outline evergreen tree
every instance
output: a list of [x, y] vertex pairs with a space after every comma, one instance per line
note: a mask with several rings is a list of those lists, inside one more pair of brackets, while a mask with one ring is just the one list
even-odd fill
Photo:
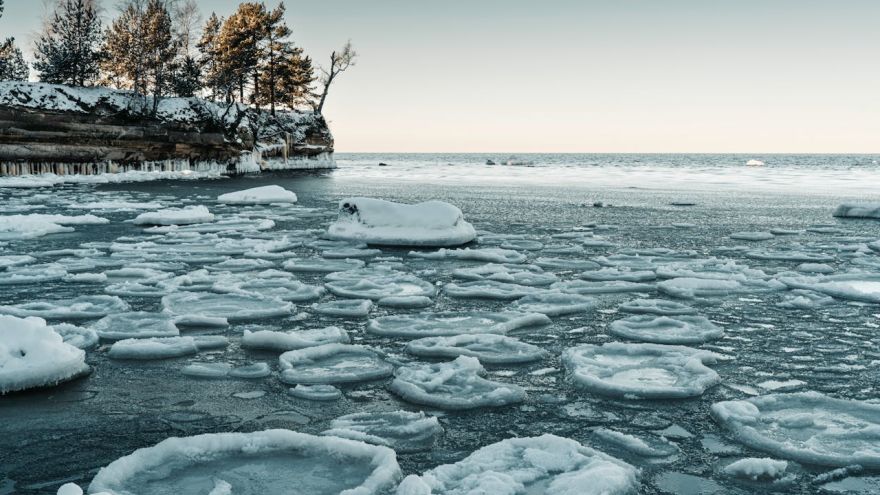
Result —
[[201, 38], [197, 44], [197, 48], [199, 52], [199, 64], [202, 70], [204, 87], [210, 91], [212, 99], [216, 99], [221, 96], [228, 98], [230, 90], [229, 79], [223, 71], [222, 62], [222, 56], [219, 50], [219, 41], [220, 31], [223, 21], [213, 12], [208, 19], [203, 29]]
[[174, 95], [182, 97], [192, 97], [202, 88], [201, 73], [201, 69], [198, 62], [192, 56], [186, 56], [180, 61], [175, 63], [171, 76], [171, 91]]
[[153, 97], [153, 112], [157, 111], [159, 99], [166, 94], [169, 86], [172, 65], [177, 49], [173, 40], [171, 16], [166, 4], [161, 0], [148, 0], [141, 22], [143, 23], [142, 32], [143, 51], [145, 59], [145, 71]]
[[12, 42], [12, 37], [0, 46], [0, 81], [5, 80], [9, 80], [26, 81], [29, 76], [29, 68], [23, 57], [21, 50]]
[[239, 101], [245, 102], [245, 90], [248, 84], [252, 83], [251, 100], [256, 103], [255, 96], [259, 94], [259, 65], [262, 59], [266, 37], [265, 27], [268, 14], [263, 3], [247, 2], [239, 5], [238, 10], [223, 22], [218, 39], [218, 48], [221, 70], [225, 71], [232, 77], [238, 90]]
[[312, 90], [312, 85], [316, 79], [311, 59], [304, 55], [301, 48], [289, 45], [285, 50], [279, 53], [274, 79], [270, 80], [269, 71], [262, 71], [261, 76], [263, 81], [261, 87], [272, 89], [262, 93], [262, 103], [271, 105], [273, 114], [275, 105], [279, 104], [291, 109], [308, 103], [313, 95]]
[[255, 94], [255, 100], [258, 106], [261, 102], [269, 102], [271, 114], [275, 116], [275, 105], [278, 100], [277, 92], [279, 84], [279, 76], [282, 70], [280, 66], [285, 62], [290, 62], [284, 58], [289, 57], [292, 50], [291, 43], [287, 40], [291, 33], [283, 18], [285, 10], [284, 3], [280, 3], [278, 7], [263, 18], [261, 28], [265, 32], [266, 44], [262, 72], [258, 80], [262, 79], [263, 84], [257, 85], [264, 88], [263, 94]]
[[81, 86], [94, 82], [97, 78], [101, 56], [99, 49], [102, 40], [101, 23], [97, 13], [96, 0], [60, 0], [46, 28], [36, 43], [36, 61], [34, 65], [42, 81]]

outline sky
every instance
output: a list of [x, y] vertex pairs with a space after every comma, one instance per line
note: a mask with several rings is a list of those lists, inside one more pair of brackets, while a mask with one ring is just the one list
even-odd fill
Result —
[[[357, 65], [342, 75], [331, 89], [324, 111], [335, 137], [337, 152], [652, 152], [879, 153], [880, 144], [880, 0], [740, 0], [732, 1], [641, 0], [590, 1], [454, 0], [290, 0], [285, 2], [295, 41], [318, 63], [326, 63], [330, 52], [350, 38], [359, 54]], [[0, 36], [14, 35], [28, 53], [42, 14], [41, 0], [6, 0], [6, 12], [0, 22]], [[233, 0], [198, 0], [205, 14], [229, 15], [240, 2]], [[103, 0], [108, 16], [114, 13], [116, 0]]]

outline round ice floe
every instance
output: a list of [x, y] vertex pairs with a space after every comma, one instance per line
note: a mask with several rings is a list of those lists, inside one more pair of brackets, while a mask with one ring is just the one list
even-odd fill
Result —
[[179, 335], [179, 330], [170, 315], [162, 313], [154, 313], [138, 311], [112, 314], [105, 317], [91, 326], [101, 338], [111, 340], [120, 340], [134, 338], [171, 337]]
[[225, 318], [229, 320], [245, 320], [287, 315], [292, 312], [293, 304], [273, 298], [265, 298], [242, 294], [219, 294], [200, 292], [178, 292], [162, 297], [162, 305], [165, 311], [171, 314], [185, 317], [190, 315], [202, 317]]
[[655, 290], [655, 286], [651, 284], [615, 280], [613, 281], [594, 282], [579, 280], [571, 280], [573, 281], [558, 282], [551, 285], [551, 288], [558, 291], [574, 294], [594, 294], [615, 293], [638, 292], [649, 292]]
[[592, 392], [611, 396], [638, 399], [684, 398], [702, 395], [706, 389], [719, 383], [720, 379], [716, 372], [705, 366], [705, 363], [713, 363], [722, 358], [716, 353], [679, 346], [652, 344], [627, 344], [614, 342], [599, 346], [588, 344], [568, 349], [562, 354], [562, 359], [575, 384]]
[[467, 334], [454, 336], [438, 337], [430, 337], [414, 340], [408, 343], [405, 349], [410, 354], [423, 357], [448, 357], [469, 356], [477, 358], [483, 363], [494, 364], [522, 363], [540, 360], [547, 355], [546, 351], [536, 346], [522, 342], [517, 339], [496, 334]]
[[271, 375], [271, 370], [268, 364], [264, 362], [258, 362], [253, 364], [241, 366], [233, 368], [229, 371], [229, 376], [235, 378], [242, 378], [249, 379], [262, 378]]
[[99, 318], [108, 314], [128, 310], [130, 306], [119, 298], [114, 296], [94, 295], [96, 296], [79, 296], [73, 299], [24, 303], [15, 305], [0, 306], [0, 313], [10, 314], [18, 317], [34, 316], [52, 319], [86, 319]]
[[795, 268], [796, 271], [804, 273], [825, 274], [833, 273], [835, 271], [835, 268], [827, 264], [821, 263], [802, 263]]
[[789, 287], [810, 290], [828, 295], [835, 298], [880, 304], [880, 275], [862, 274], [846, 274], [837, 276], [817, 277], [804, 277], [798, 278], [784, 277], [779, 280]]
[[663, 438], [648, 436], [636, 436], [604, 428], [598, 427], [592, 429], [593, 434], [600, 439], [640, 456], [653, 458], [670, 456], [680, 451], [676, 445]]
[[394, 452], [389, 448], [333, 437], [321, 437], [285, 430], [267, 430], [253, 433], [217, 433], [178, 438], [169, 438], [154, 446], [140, 449], [113, 462], [99, 471], [89, 486], [89, 493], [107, 492], [115, 494], [144, 493], [182, 494], [187, 493], [257, 495], [285, 493], [357, 495], [381, 494], [391, 490], [401, 474]]
[[212, 285], [212, 290], [217, 292], [249, 295], [264, 298], [276, 298], [284, 301], [299, 302], [310, 302], [318, 299], [326, 293], [324, 287], [308, 285], [297, 280], [289, 273], [276, 270], [266, 270], [255, 274], [251, 273], [238, 274], [220, 279]]
[[654, 271], [648, 270], [634, 270], [615, 268], [604, 268], [599, 270], [587, 271], [580, 274], [578, 278], [591, 281], [613, 281], [642, 282], [655, 280], [657, 277]]
[[556, 291], [545, 291], [538, 293], [530, 294], [516, 301], [512, 307], [518, 311], [541, 313], [550, 316], [557, 316], [585, 312], [596, 308], [596, 301], [594, 298], [577, 294], [568, 294]]
[[80, 349], [86, 350], [95, 347], [99, 342], [99, 336], [93, 329], [80, 327], [69, 324], [62, 323], [53, 325], [52, 329], [61, 336], [64, 342]]
[[365, 266], [365, 261], [357, 259], [332, 259], [310, 258], [293, 258], [286, 260], [283, 264], [283, 268], [288, 271], [314, 273], [327, 273], [347, 271], [361, 268]]
[[209, 222], [214, 221], [214, 215], [210, 213], [205, 206], [192, 206], [187, 208], [177, 209], [165, 209], [141, 214], [136, 217], [133, 222], [136, 225], [184, 225]]
[[332, 421], [329, 430], [324, 431], [322, 435], [328, 435], [360, 441], [376, 445], [383, 445], [391, 448], [400, 453], [408, 453], [428, 450], [432, 448], [437, 437], [444, 432], [436, 417], [430, 417], [421, 412], [410, 412], [401, 410], [388, 412], [367, 412], [350, 414], [338, 418]]
[[338, 327], [329, 327], [308, 329], [304, 330], [283, 332], [279, 331], [261, 330], [255, 331], [245, 330], [242, 337], [242, 347], [248, 348], [281, 351], [287, 351], [334, 343], [350, 343], [350, 338], [346, 331]]
[[312, 308], [315, 312], [323, 315], [341, 317], [366, 317], [372, 309], [373, 305], [372, 301], [368, 299], [351, 299], [347, 300], [334, 300], [312, 305]]
[[395, 377], [389, 389], [408, 401], [442, 409], [458, 410], [471, 408], [504, 406], [524, 401], [526, 397], [525, 390], [516, 385], [487, 380], [479, 376], [485, 372], [477, 358], [461, 356], [451, 362], [431, 364], [412, 364], [398, 368], [395, 372]]
[[745, 256], [749, 258], [766, 261], [780, 261], [803, 262], [814, 262], [816, 263], [831, 262], [835, 260], [834, 256], [825, 254], [798, 250], [772, 250], [767, 249], [763, 250], [755, 250], [746, 252]]
[[276, 264], [269, 260], [246, 258], [235, 258], [226, 260], [222, 262], [205, 266], [206, 270], [220, 272], [247, 272], [267, 269], [272, 267]]
[[594, 495], [620, 495], [637, 492], [638, 486], [638, 470], [631, 465], [569, 439], [547, 434], [539, 437], [512, 438], [483, 447], [457, 463], [442, 465], [426, 472], [422, 476], [410, 475], [398, 486], [397, 495], [518, 494], [532, 493]]
[[599, 264], [593, 261], [573, 258], [572, 259], [564, 258], [557, 258], [541, 257], [534, 261], [534, 264], [544, 269], [553, 270], [588, 270], [601, 268]]
[[240, 205], [259, 205], [277, 203], [293, 203], [297, 202], [297, 197], [295, 193], [277, 185], [269, 185], [267, 186], [257, 187], [239, 191], [223, 194], [217, 197], [217, 203]]
[[745, 478], [755, 481], [762, 479], [776, 479], [782, 477], [786, 470], [788, 465], [787, 461], [782, 461], [769, 458], [745, 458], [734, 462], [724, 467], [724, 473], [734, 477]]
[[525, 327], [546, 325], [552, 322], [546, 315], [537, 313], [501, 312], [439, 312], [414, 315], [395, 315], [382, 317], [370, 320], [367, 330], [372, 333], [389, 337], [405, 337], [414, 338], [432, 336], [445, 336], [482, 333], [490, 333], [501, 334]]
[[709, 279], [689, 277], [682, 277], [664, 281], [657, 284], [658, 289], [666, 294], [676, 297], [690, 299], [712, 297], [721, 297], [733, 294], [741, 293], [748, 290], [741, 283], [736, 280]]
[[383, 251], [376, 249], [346, 248], [339, 248], [341, 249], [326, 250], [321, 253], [321, 257], [329, 259], [343, 259], [364, 258], [368, 258], [380, 255]]
[[204, 350], [224, 348], [228, 345], [228, 340], [221, 336], [187, 336], [185, 337], [169, 337], [119, 340], [112, 345], [108, 353], [109, 357], [116, 359], [140, 359], [144, 360], [159, 359], [164, 359], [195, 354]]
[[544, 272], [541, 268], [534, 265], [517, 265], [487, 264], [481, 266], [455, 269], [452, 273], [453, 277], [468, 280], [488, 280], [530, 286], [544, 286], [549, 285], [557, 281], [557, 277], [553, 274]]
[[736, 439], [749, 447], [767, 452], [775, 456], [803, 463], [837, 467], [856, 465], [869, 469], [880, 469], [880, 405], [860, 401], [836, 399], [814, 392], [766, 395], [742, 400], [718, 402], [711, 407], [712, 417], [730, 431]]
[[515, 250], [536, 251], [540, 250], [544, 247], [543, 243], [535, 240], [521, 239], [508, 239], [501, 243], [501, 248], [506, 249]]
[[409, 256], [426, 259], [452, 259], [502, 264], [506, 263], [511, 264], [516, 264], [525, 262], [528, 257], [516, 251], [497, 248], [484, 248], [478, 249], [464, 248], [462, 249], [442, 249], [432, 252], [420, 252], [414, 251], [409, 253]]
[[320, 401], [327, 401], [336, 400], [342, 397], [342, 392], [337, 388], [331, 385], [324, 385], [320, 384], [314, 385], [309, 385], [299, 384], [294, 387], [289, 389], [289, 395], [302, 399]]
[[388, 308], [413, 309], [424, 308], [433, 305], [433, 301], [431, 298], [424, 296], [391, 296], [382, 298], [377, 301], [377, 305]]
[[610, 333], [616, 336], [636, 341], [663, 344], [698, 344], [718, 339], [723, 336], [723, 330], [704, 317], [683, 315], [674, 317], [647, 315], [637, 315], [614, 321], [609, 326]]
[[461, 283], [463, 284], [450, 283], [444, 286], [444, 291], [448, 296], [458, 298], [473, 298], [503, 300], [513, 300], [544, 290], [538, 288], [491, 280], [483, 280]]
[[431, 297], [436, 293], [433, 285], [413, 275], [383, 268], [364, 268], [362, 269], [327, 274], [325, 285], [330, 292], [341, 297], [357, 298], [377, 300], [387, 297], [410, 296], [420, 296]]
[[196, 363], [192, 363], [182, 368], [181, 373], [188, 376], [203, 378], [222, 378], [228, 376], [232, 366], [228, 363], [204, 362], [206, 363], [198, 362]]
[[373, 350], [363, 346], [343, 344], [326, 344], [318, 346], [305, 348], [286, 352], [278, 358], [282, 372], [280, 377], [283, 382], [291, 384], [330, 384], [363, 381], [384, 378], [392, 374], [393, 366], [385, 361]]
[[61, 280], [67, 273], [66, 269], [61, 265], [56, 263], [47, 263], [45, 264], [29, 265], [8, 267], [2, 274], [0, 278], [0, 286], [7, 285], [16, 285], [33, 284], [45, 282]]
[[42, 318], [32, 317], [22, 318], [0, 315], [0, 394], [38, 387], [52, 386], [86, 374], [90, 369], [85, 363], [85, 353], [80, 349], [64, 342], [62, 336], [49, 327]]
[[697, 310], [689, 306], [678, 302], [660, 299], [637, 299], [621, 304], [619, 307], [620, 311], [631, 313], [644, 314], [653, 314], [670, 316], [695, 314]]
[[775, 236], [770, 232], [737, 232], [730, 235], [731, 239], [739, 240], [754, 241], [761, 241], [773, 239]]
[[402, 204], [376, 199], [355, 197], [343, 199], [339, 203], [339, 215], [337, 220], [329, 226], [326, 234], [329, 239], [354, 240], [380, 245], [413, 246], [433, 246], [442, 247], [462, 245], [474, 240], [476, 233], [472, 225], [464, 220], [461, 210], [451, 204], [440, 201], [430, 201], [412, 205]]

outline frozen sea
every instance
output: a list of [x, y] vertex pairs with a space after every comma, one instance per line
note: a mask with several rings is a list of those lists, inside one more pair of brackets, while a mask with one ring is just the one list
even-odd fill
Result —
[[[398, 367], [451, 360], [408, 354], [406, 338], [366, 331], [371, 318], [427, 313], [517, 310], [516, 298], [452, 297], [445, 286], [470, 284], [452, 271], [484, 266], [485, 261], [411, 256], [410, 249], [380, 247], [381, 253], [360, 253], [368, 266], [387, 264], [438, 287], [429, 307], [411, 309], [374, 305], [367, 317], [338, 317], [317, 312], [311, 304], [343, 299], [328, 292], [279, 316], [230, 320], [228, 328], [186, 328], [179, 335], [228, 337], [228, 346], [170, 359], [124, 360], [109, 358], [110, 339], [85, 352], [92, 374], [60, 385], [0, 396], [0, 495], [53, 493], [66, 481], [86, 487], [99, 469], [120, 457], [169, 437], [282, 428], [319, 435], [335, 418], [351, 413], [408, 410], [437, 416], [444, 431], [431, 449], [396, 454], [404, 474], [420, 474], [437, 466], [457, 462], [478, 449], [505, 439], [550, 433], [575, 440], [640, 468], [638, 493], [877, 493], [880, 489], [879, 465], [842, 469], [832, 462], [809, 462], [788, 451], [749, 446], [711, 414], [713, 404], [783, 393], [813, 392], [880, 407], [880, 288], [880, 220], [831, 217], [836, 205], [847, 202], [880, 202], [880, 155], [522, 155], [488, 154], [337, 154], [339, 169], [224, 178], [108, 183], [91, 181], [36, 188], [0, 188], [2, 215], [96, 215], [110, 222], [77, 224], [66, 230], [29, 238], [0, 240], [0, 258], [23, 255], [35, 258], [7, 271], [36, 265], [35, 274], [60, 264], [69, 273], [106, 273], [108, 278], [67, 276], [0, 286], [0, 307], [115, 293], [135, 311], [161, 312], [161, 295], [180, 291], [213, 292], [171, 281], [205, 267], [215, 277], [228, 270], [233, 281], [268, 268], [281, 270], [288, 259], [332, 257], [342, 246], [317, 243], [320, 232], [336, 218], [336, 204], [341, 198], [363, 196], [408, 203], [437, 199], [457, 205], [480, 235], [470, 248], [503, 248], [525, 256], [524, 265], [540, 261], [562, 288], [595, 299], [588, 310], [551, 316], [552, 324], [511, 330], [506, 335], [546, 351], [540, 359], [519, 364], [485, 364], [486, 378], [521, 387], [528, 394], [523, 402], [488, 409], [443, 410], [406, 401], [389, 389], [393, 377], [339, 385], [341, 399], [315, 402], [288, 394], [291, 384], [280, 381], [279, 352], [242, 347], [243, 331], [343, 328], [354, 343], [372, 346]], [[705, 389], [681, 398], [639, 398], [601, 394], [579, 382], [561, 357], [576, 346], [642, 342], [610, 332], [612, 322], [637, 315], [620, 307], [637, 299], [664, 299], [685, 305], [723, 332], [706, 331], [706, 341], [683, 344], [719, 358], [703, 363], [718, 375]], [[180, 234], [187, 228], [149, 230], [130, 221], [147, 210], [206, 205], [218, 228]], [[215, 201], [220, 194], [274, 184], [297, 193], [295, 205], [226, 205]], [[240, 366], [268, 362], [270, 375], [256, 378], [200, 378], [181, 371], [195, 362]], [[751, 480], [724, 468], [743, 458], [767, 458], [789, 461], [783, 474]], [[860, 448], [880, 459], [880, 436], [869, 428], [880, 416], [869, 410], [858, 424], [836, 425], [862, 433]], [[296, 279], [320, 290], [327, 274], [297, 271]], [[61, 313], [45, 319], [90, 328], [100, 317], [71, 319]], [[198, 240], [205, 241], [196, 255], [166, 247]], [[824, 447], [844, 459], [847, 442], [834, 440]], [[146, 242], [159, 247], [149, 255], [125, 248]], [[659, 454], [634, 446], [633, 437], [661, 447]], [[566, 261], [595, 261], [594, 269], [564, 265]], [[284, 249], [250, 249], [279, 240]], [[763, 160], [764, 166], [745, 166], [749, 160]]]

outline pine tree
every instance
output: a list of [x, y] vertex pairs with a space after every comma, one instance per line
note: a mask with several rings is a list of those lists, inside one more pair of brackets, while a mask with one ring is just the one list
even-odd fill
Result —
[[255, 98], [259, 93], [259, 65], [262, 59], [266, 36], [265, 29], [268, 14], [263, 3], [247, 2], [239, 5], [238, 10], [223, 22], [218, 39], [218, 52], [220, 56], [221, 70], [226, 71], [233, 77], [238, 91], [239, 101], [245, 102], [245, 90], [249, 82], [253, 84], [250, 94], [252, 101], [256, 102]]
[[274, 108], [277, 103], [291, 109], [308, 103], [312, 95], [312, 85], [316, 79], [311, 59], [304, 55], [301, 48], [290, 45], [284, 51], [279, 53], [275, 73], [274, 81], [270, 80], [268, 71], [263, 71], [261, 75], [263, 88], [271, 88], [273, 91], [263, 91], [262, 96], [262, 103], [271, 105], [274, 113]]
[[157, 111], [159, 99], [166, 94], [169, 84], [172, 63], [177, 51], [172, 34], [172, 20], [166, 4], [161, 0], [149, 0], [141, 20], [143, 24], [142, 33], [143, 50], [145, 59], [145, 70], [153, 97], [153, 113]]
[[261, 102], [269, 102], [271, 115], [275, 115], [275, 105], [278, 100], [277, 92], [279, 84], [280, 66], [285, 62], [290, 62], [286, 58], [290, 56], [291, 44], [287, 39], [292, 32], [283, 20], [285, 8], [282, 2], [278, 7], [263, 18], [261, 29], [265, 31], [266, 45], [264, 53], [264, 61], [262, 69], [262, 77], [257, 78], [263, 80], [263, 84], [258, 85], [264, 88], [264, 93], [255, 95], [255, 100], [258, 106]]
[[184, 97], [192, 97], [202, 89], [201, 73], [201, 69], [198, 62], [192, 56], [185, 56], [183, 60], [175, 63], [171, 75], [170, 88], [172, 93], [177, 96]]
[[7, 80], [26, 81], [29, 76], [29, 68], [20, 49], [14, 44], [12, 38], [0, 45], [0, 81]]
[[222, 58], [219, 49], [219, 41], [220, 31], [223, 21], [213, 12], [208, 19], [203, 29], [202, 35], [197, 45], [199, 53], [199, 64], [202, 70], [204, 87], [210, 90], [212, 99], [217, 99], [221, 94], [228, 99], [229, 93], [228, 75], [222, 71]]
[[40, 74], [40, 80], [47, 82], [83, 86], [93, 82], [97, 79], [101, 55], [99, 48], [102, 39], [101, 24], [97, 11], [95, 0], [60, 0], [46, 28], [36, 43], [36, 60], [34, 67]]

